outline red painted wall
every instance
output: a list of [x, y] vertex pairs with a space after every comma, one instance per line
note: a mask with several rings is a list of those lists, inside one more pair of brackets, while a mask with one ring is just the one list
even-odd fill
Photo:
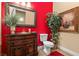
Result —
[[[34, 28], [28, 27], [30, 28], [24, 27], [18, 27], [16, 28], [16, 32], [22, 32], [22, 30], [28, 31], [29, 28], [33, 31], [37, 32], [37, 37], [38, 41], [37, 44], [40, 45], [41, 45], [40, 39], [39, 36], [40, 33], [48, 33], [50, 38], [50, 34], [51, 32], [48, 27], [46, 23], [46, 15], [48, 12], [52, 12], [53, 10], [53, 3], [51, 2], [32, 2], [31, 5], [32, 3], [32, 7], [35, 11], [36, 10], [37, 13], [36, 18], [36, 28]], [[5, 4], [6, 3], [2, 2], [2, 8], [1, 6], [2, 10], [2, 14], [1, 12], [2, 18], [2, 52], [5, 53], [6, 51], [6, 41], [5, 36], [6, 34], [10, 34], [10, 30], [9, 27], [8, 27], [4, 24], [5, 16]]]

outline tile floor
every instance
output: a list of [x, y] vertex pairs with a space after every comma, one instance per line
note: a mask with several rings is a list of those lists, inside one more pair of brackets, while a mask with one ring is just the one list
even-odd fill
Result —
[[[46, 56], [46, 53], [42, 50], [44, 49], [38, 48], [38, 53], [39, 51], [38, 56]], [[66, 56], [70, 56], [70, 55], [64, 52], [59, 49], [56, 49], [56, 51], [58, 51]], [[1, 47], [0, 49], [0, 57], [1, 55]], [[54, 51], [53, 49], [52, 51]]]
[[[38, 48], [39, 53], [38, 56], [47, 56], [45, 52], [44, 52], [42, 48]], [[53, 51], [57, 51], [61, 53], [65, 56], [72, 56], [59, 49], [55, 49], [57, 50], [51, 50]]]

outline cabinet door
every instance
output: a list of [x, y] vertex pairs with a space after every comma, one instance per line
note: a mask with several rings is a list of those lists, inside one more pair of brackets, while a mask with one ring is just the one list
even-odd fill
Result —
[[30, 43], [26, 45], [26, 55], [31, 56], [33, 56], [34, 52], [34, 46], [33, 45], [35, 44], [32, 43]]
[[25, 56], [25, 50], [24, 46], [18, 46], [14, 47], [11, 47], [11, 51], [10, 55], [15, 56]]
[[37, 56], [38, 54], [37, 44], [37, 40], [36, 39], [38, 38], [34, 38], [34, 56]]

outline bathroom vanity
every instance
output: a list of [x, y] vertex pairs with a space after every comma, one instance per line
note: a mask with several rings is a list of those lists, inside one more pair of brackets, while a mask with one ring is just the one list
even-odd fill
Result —
[[32, 33], [26, 32], [28, 33], [24, 33], [10, 34], [6, 35], [6, 37], [7, 49], [6, 48], [7, 52], [7, 55], [10, 56], [34, 56], [38, 55], [37, 46], [37, 34], [34, 32], [30, 32]]

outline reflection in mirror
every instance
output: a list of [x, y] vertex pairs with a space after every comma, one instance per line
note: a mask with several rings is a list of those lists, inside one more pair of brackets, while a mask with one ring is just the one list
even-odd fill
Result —
[[17, 26], [21, 26], [34, 27], [36, 26], [36, 11], [31, 9], [26, 9], [26, 8], [21, 6], [21, 7], [18, 5], [11, 4], [9, 3], [5, 3], [8, 5], [5, 5], [9, 7], [5, 9], [8, 10], [9, 14], [11, 14], [12, 10], [14, 10], [13, 14], [17, 14], [21, 15], [19, 19], [18, 20]]
[[16, 14], [17, 14], [21, 15], [19, 19], [18, 24], [24, 24], [25, 20], [25, 14], [26, 16], [25, 12], [17, 10], [16, 9]]

